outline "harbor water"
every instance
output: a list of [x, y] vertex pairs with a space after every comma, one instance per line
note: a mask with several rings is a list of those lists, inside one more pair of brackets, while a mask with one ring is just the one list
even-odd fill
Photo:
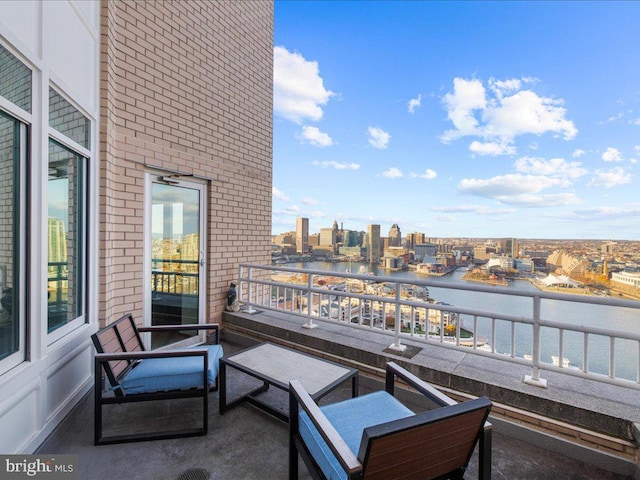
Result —
[[[563, 322], [575, 325], [599, 327], [626, 332], [640, 333], [640, 309], [598, 305], [552, 300], [542, 300], [541, 315], [542, 320]], [[439, 302], [486, 312], [493, 312], [531, 318], [533, 309], [532, 298], [444, 288], [432, 285], [428, 287], [430, 297]], [[423, 281], [453, 285], [473, 285], [461, 277], [467, 272], [460, 269], [443, 276], [426, 276], [409, 270], [399, 271], [389, 271], [361, 262], [303, 262], [287, 264], [288, 267], [333, 272], [348, 272], [356, 274], [372, 274], [410, 282]], [[573, 368], [583, 369], [586, 360], [589, 370], [604, 375], [608, 374], [610, 351], [609, 338], [592, 334], [588, 336], [588, 354], [585, 359], [584, 350], [585, 337], [582, 333], [565, 331], [562, 342], [564, 365]], [[478, 334], [487, 338], [498, 353], [510, 354], [513, 348], [516, 356], [532, 355], [532, 329], [530, 325], [516, 324], [513, 346], [512, 344], [511, 322], [496, 320], [495, 338], [491, 333], [491, 319], [478, 317]], [[615, 347], [615, 376], [630, 380], [637, 381], [639, 365], [639, 342], [617, 339]], [[559, 331], [544, 326], [541, 330], [541, 361], [549, 363], [559, 362]], [[512, 280], [507, 288], [525, 292], [537, 291], [536, 287], [527, 280]], [[473, 326], [472, 317], [462, 315], [461, 320], [466, 329]]]

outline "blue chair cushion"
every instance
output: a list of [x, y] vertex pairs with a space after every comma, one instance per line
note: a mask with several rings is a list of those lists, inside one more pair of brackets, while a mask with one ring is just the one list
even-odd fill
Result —
[[[363, 433], [365, 428], [411, 416], [415, 414], [386, 391], [379, 391], [333, 404], [321, 406], [321, 410], [354, 454], [357, 457]], [[308, 449], [327, 479], [332, 480], [346, 479], [347, 475], [311, 421], [306, 412], [302, 411], [299, 416], [299, 428], [300, 434]]]
[[[203, 382], [202, 372], [203, 364], [202, 357], [198, 356], [188, 357], [152, 358], [142, 360], [123, 380], [120, 386], [126, 394], [138, 394], [201, 387]], [[208, 384], [213, 384], [217, 376], [219, 367], [219, 360], [223, 355], [222, 345], [207, 345], [205, 346], [197, 346], [188, 348], [206, 348], [208, 352]]]

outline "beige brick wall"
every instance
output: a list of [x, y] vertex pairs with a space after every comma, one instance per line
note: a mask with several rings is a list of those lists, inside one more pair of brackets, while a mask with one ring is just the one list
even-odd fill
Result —
[[213, 179], [208, 184], [208, 234], [207, 311], [211, 321], [219, 321], [229, 281], [237, 276], [239, 262], [267, 263], [270, 259], [272, 163], [273, 2], [264, 0], [202, 2], [183, 0], [156, 2], [106, 1], [102, 3], [100, 166], [100, 320], [108, 323], [124, 312], [131, 312], [138, 318], [142, 317], [144, 236], [143, 225], [145, 164]]

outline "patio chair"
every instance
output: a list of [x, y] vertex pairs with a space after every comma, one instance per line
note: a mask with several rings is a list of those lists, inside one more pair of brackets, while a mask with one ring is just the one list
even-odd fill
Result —
[[[290, 435], [289, 480], [298, 479], [298, 453], [301, 456], [314, 479], [363, 479], [370, 480], [462, 478], [476, 444], [480, 441], [479, 456], [479, 478], [489, 480], [491, 473], [491, 425], [486, 421], [492, 404], [486, 397], [458, 403], [394, 363], [388, 363], [386, 369], [386, 385], [384, 390], [320, 407], [312, 400], [300, 382], [293, 380], [290, 385]], [[394, 397], [394, 385], [397, 376], [426, 397], [438, 408], [415, 414]]]
[[[219, 326], [215, 324], [137, 327], [131, 314], [127, 314], [91, 336], [97, 352], [94, 359], [95, 377], [94, 393], [95, 425], [95, 445], [174, 438], [208, 434], [208, 392], [217, 390], [219, 361], [223, 354], [222, 347], [219, 343]], [[155, 432], [103, 436], [103, 405], [162, 400], [184, 399], [185, 398], [202, 398], [202, 427]], [[146, 350], [141, 339], [140, 332], [179, 331], [195, 331], [205, 329], [214, 331], [214, 344], [187, 348]], [[103, 369], [110, 385], [111, 395], [103, 395], [102, 373]]]

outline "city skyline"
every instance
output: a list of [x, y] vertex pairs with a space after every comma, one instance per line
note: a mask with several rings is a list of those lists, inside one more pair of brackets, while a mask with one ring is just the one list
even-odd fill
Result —
[[309, 217], [309, 231], [317, 231], [336, 220], [359, 232], [375, 222], [385, 231], [396, 222], [405, 233], [421, 231], [432, 237], [599, 239], [640, 240], [640, 203], [636, 198], [640, 152], [640, 87], [632, 81], [640, 76], [640, 54], [634, 46], [640, 11], [639, 3], [565, 2], [526, 3], [384, 2], [275, 2], [274, 97], [274, 157], [272, 234], [295, 230], [296, 217]]

